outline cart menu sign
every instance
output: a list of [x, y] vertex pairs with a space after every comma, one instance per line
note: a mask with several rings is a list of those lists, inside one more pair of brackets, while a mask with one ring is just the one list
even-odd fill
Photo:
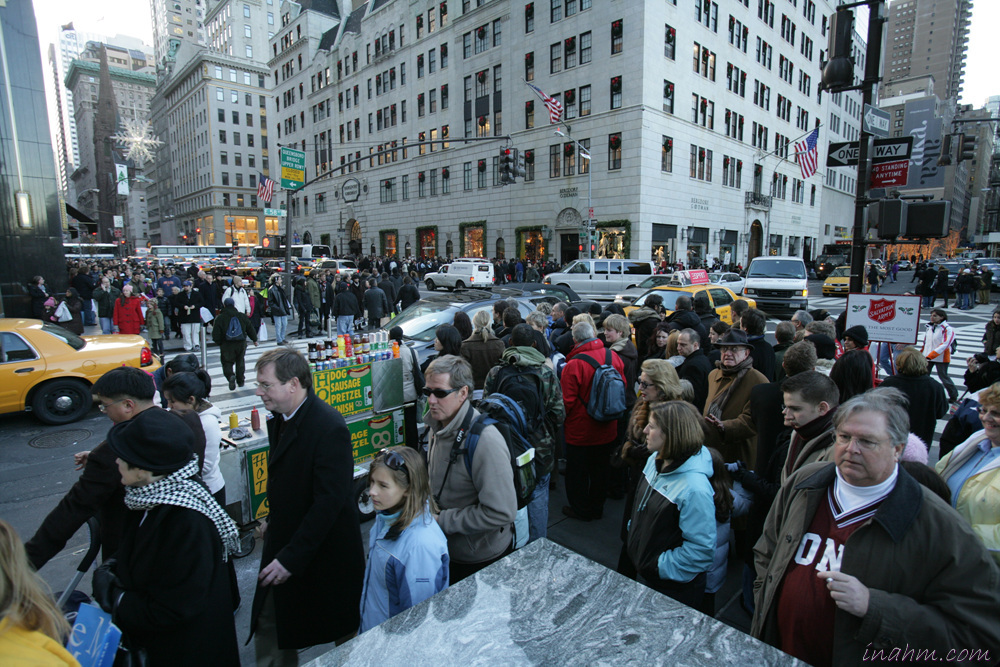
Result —
[[267, 496], [268, 464], [269, 445], [265, 444], [260, 446], [245, 450], [250, 506], [250, 515], [253, 520], [259, 520], [268, 516], [269, 510]]
[[366, 363], [321, 371], [312, 373], [313, 387], [317, 397], [335, 408], [345, 417], [373, 409], [372, 381], [372, 363]]
[[348, 424], [355, 463], [361, 463], [371, 460], [378, 451], [384, 448], [404, 444], [405, 436], [402, 410], [397, 410], [391, 413], [359, 420]]

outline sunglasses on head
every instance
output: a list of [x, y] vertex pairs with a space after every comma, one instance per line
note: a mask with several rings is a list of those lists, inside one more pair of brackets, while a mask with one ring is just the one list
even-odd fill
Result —
[[374, 456], [374, 461], [380, 461], [388, 468], [395, 471], [402, 471], [409, 477], [408, 471], [404, 457], [399, 452], [382, 449]]
[[422, 387], [421, 391], [422, 395], [426, 397], [434, 396], [436, 398], [440, 400], [445, 398], [449, 395], [462, 389], [459, 387], [448, 390], [437, 388]]

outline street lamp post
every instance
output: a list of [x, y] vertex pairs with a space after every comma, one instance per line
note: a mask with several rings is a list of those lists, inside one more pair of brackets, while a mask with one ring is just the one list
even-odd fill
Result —
[[[593, 229], [592, 184], [592, 164], [588, 165], [588, 220], [586, 226], [586, 241], [585, 245], [588, 259], [593, 259], [593, 255], [591, 241]], [[569, 129], [568, 125], [565, 132], [557, 128], [554, 133], [571, 141], [577, 146], [578, 153], [581, 159], [588, 159], [588, 164], [591, 160], [591, 156], [587, 150], [576, 140], [569, 135]]]

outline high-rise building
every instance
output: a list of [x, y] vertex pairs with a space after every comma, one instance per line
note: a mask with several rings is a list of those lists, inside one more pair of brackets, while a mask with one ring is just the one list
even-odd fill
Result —
[[889, 6], [889, 16], [885, 26], [884, 77], [883, 86], [900, 79], [933, 76], [935, 84], [933, 92], [939, 99], [957, 99], [961, 97], [973, 4], [972, 0], [894, 0]]
[[0, 317], [31, 317], [31, 306], [27, 288], [29, 280], [36, 275], [43, 275], [52, 294], [65, 289], [67, 279], [62, 248], [63, 231], [61, 226], [54, 165], [43, 79], [43, 69], [33, 5], [30, 1], [0, 4], [0, 88], [8, 91], [0, 99], [0, 152], [5, 157], [0, 166], [0, 179], [3, 202], [0, 206]]
[[[654, 258], [696, 266], [712, 259], [744, 264], [758, 254], [814, 256], [825, 239], [821, 218], [823, 197], [851, 198], [852, 177], [824, 188], [826, 146], [832, 133], [820, 126], [817, 173], [802, 175], [794, 145], [834, 113], [841, 119], [838, 138], [855, 133], [860, 113], [855, 94], [841, 95], [839, 106], [818, 89], [825, 20], [837, 3], [825, 1], [771, 2], [630, 3], [628, 7], [582, 0], [526, 2], [454, 0], [419, 7], [387, 0], [341, 8], [339, 20], [314, 42], [310, 3], [290, 4], [270, 45], [274, 104], [271, 126], [275, 140], [306, 151], [307, 178], [330, 173], [290, 198], [292, 232], [336, 247], [338, 252], [389, 253], [412, 256], [515, 256], [566, 262], [577, 257], [588, 242], [582, 235], [591, 212], [598, 231], [594, 251], [606, 257]], [[525, 157], [525, 176], [514, 185], [500, 186], [498, 150], [515, 146]], [[564, 110], [559, 122], [552, 125], [545, 103], [522, 79], [542, 90]]]

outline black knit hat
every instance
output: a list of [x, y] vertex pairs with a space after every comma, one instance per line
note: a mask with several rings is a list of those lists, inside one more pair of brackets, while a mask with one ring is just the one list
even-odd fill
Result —
[[867, 329], [862, 325], [856, 325], [849, 328], [844, 331], [843, 337], [852, 339], [859, 347], [865, 347], [869, 345], [869, 339]]
[[114, 425], [108, 433], [108, 444], [117, 457], [135, 467], [159, 474], [174, 472], [185, 466], [192, 459], [194, 440], [194, 434], [180, 416], [157, 407], [144, 410], [131, 419]]

